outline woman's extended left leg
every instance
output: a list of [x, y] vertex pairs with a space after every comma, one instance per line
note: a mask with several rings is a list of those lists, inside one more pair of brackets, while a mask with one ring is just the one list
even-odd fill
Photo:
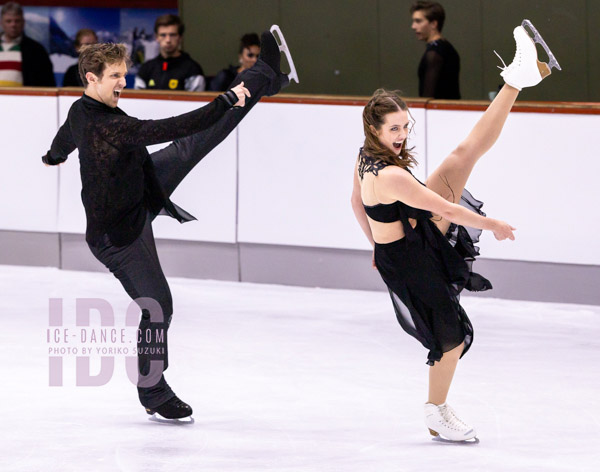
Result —
[[[505, 85], [469, 134], [447, 158], [431, 173], [426, 182], [427, 187], [453, 203], [458, 203], [467, 181], [475, 165], [481, 156], [487, 152], [497, 140], [513, 105], [520, 91], [508, 85]], [[451, 222], [440, 218], [434, 218], [434, 221], [442, 233], [446, 232]]]

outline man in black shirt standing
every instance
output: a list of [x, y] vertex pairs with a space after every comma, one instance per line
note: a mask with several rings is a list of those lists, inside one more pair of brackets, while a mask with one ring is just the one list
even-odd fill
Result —
[[[289, 83], [289, 77], [280, 71], [280, 51], [272, 33], [266, 32], [262, 34], [261, 54], [257, 63], [237, 76], [230, 90], [203, 107], [185, 114], [161, 120], [140, 120], [126, 115], [117, 105], [125, 83], [128, 59], [125, 46], [112, 44], [95, 44], [82, 48], [79, 60], [79, 70], [85, 89], [83, 96], [72, 105], [66, 121], [59, 130], [43, 160], [46, 165], [56, 165], [65, 161], [71, 152], [78, 148], [82, 183], [82, 197], [87, 219], [86, 240], [93, 255], [108, 268], [142, 309], [142, 315], [138, 333], [138, 393], [140, 401], [150, 415], [156, 413], [168, 419], [189, 417], [192, 413], [191, 407], [179, 399], [166, 382], [163, 372], [168, 367], [167, 340], [166, 336], [173, 311], [171, 293], [158, 259], [151, 223], [158, 214], [166, 214], [182, 222], [196, 219], [173, 203], [169, 197], [183, 179], [203, 157], [224, 140], [262, 96], [273, 95]], [[172, 140], [172, 144], [150, 155], [145, 146]]]
[[201, 66], [185, 52], [181, 50], [181, 44], [183, 39], [184, 25], [178, 16], [170, 14], [159, 16], [155, 23], [154, 30], [159, 47], [160, 53], [157, 57], [148, 61], [141, 65], [135, 80], [135, 89], [181, 90], [192, 91], [204, 91], [206, 87], [204, 73]]
[[460, 63], [459, 55], [450, 42], [441, 36], [445, 18], [445, 11], [439, 3], [427, 1], [417, 1], [412, 5], [410, 10], [412, 17], [412, 27], [418, 39], [427, 43], [426, 50], [420, 62], [418, 71], [419, 81], [419, 96], [441, 99], [460, 99], [459, 79]]

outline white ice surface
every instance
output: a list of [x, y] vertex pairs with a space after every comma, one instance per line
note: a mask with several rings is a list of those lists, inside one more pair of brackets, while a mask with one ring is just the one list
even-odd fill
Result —
[[123, 356], [117, 356], [113, 379], [103, 387], [75, 387], [75, 356], [64, 356], [64, 387], [48, 387], [48, 298], [64, 298], [64, 326], [74, 329], [75, 298], [98, 297], [109, 299], [115, 309], [116, 325], [122, 328], [129, 300], [116, 280], [107, 274], [0, 266], [0, 353], [2, 360], [0, 439], [0, 471], [12, 471], [357, 471], [600, 471], [598, 439], [600, 399], [600, 307], [523, 302], [463, 297], [463, 303], [475, 326], [475, 343], [459, 366], [449, 401], [457, 411], [476, 427], [481, 443], [469, 447], [432, 442], [423, 422], [422, 405], [426, 398], [426, 351], [397, 325], [387, 293], [303, 288], [180, 279], [170, 279], [176, 311], [169, 334], [170, 367], [165, 376], [178, 395], [194, 407], [194, 426], [165, 425], [149, 422], [125, 373]]

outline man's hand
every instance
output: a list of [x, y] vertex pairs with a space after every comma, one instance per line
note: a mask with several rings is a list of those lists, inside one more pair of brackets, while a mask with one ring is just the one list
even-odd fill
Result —
[[234, 104], [234, 107], [242, 107], [245, 105], [245, 101], [246, 97], [251, 97], [251, 95], [249, 91], [245, 86], [244, 88], [244, 82], [241, 82], [241, 83], [231, 89], [236, 95], [238, 97], [238, 101]]

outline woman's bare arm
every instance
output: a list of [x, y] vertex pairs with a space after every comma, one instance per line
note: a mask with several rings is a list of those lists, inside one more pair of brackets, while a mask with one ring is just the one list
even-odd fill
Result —
[[372, 233], [367, 218], [366, 212], [365, 212], [361, 196], [361, 190], [359, 181], [358, 176], [357, 166], [355, 166], [354, 173], [354, 179], [351, 200], [352, 207], [356, 218], [363, 231], [371, 244], [371, 246], [374, 246], [374, 242]]
[[429, 211], [447, 220], [460, 225], [492, 231], [497, 240], [509, 239], [514, 240], [513, 227], [505, 222], [477, 214], [457, 204], [449, 202], [436, 193], [421, 184], [411, 175], [400, 167], [389, 166], [379, 174], [377, 181], [377, 190], [380, 197], [393, 201], [398, 200], [412, 207]]

